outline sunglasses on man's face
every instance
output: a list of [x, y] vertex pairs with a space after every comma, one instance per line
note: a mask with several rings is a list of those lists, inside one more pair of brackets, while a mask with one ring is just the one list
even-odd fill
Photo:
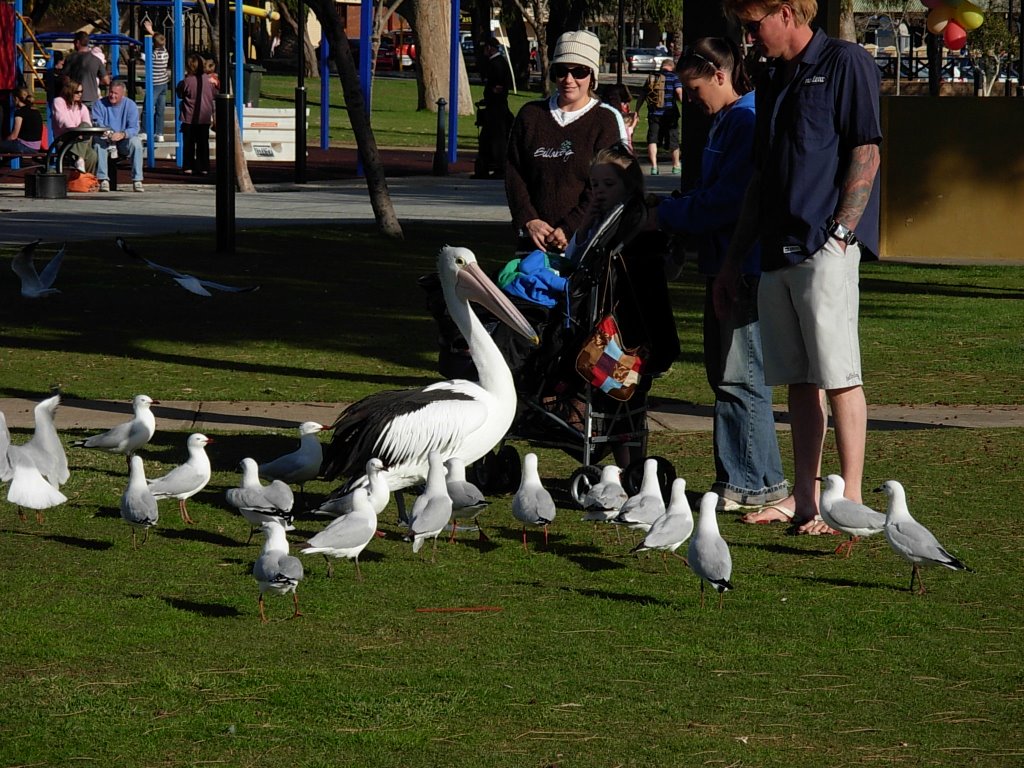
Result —
[[745, 32], [751, 35], [757, 35], [764, 20], [777, 13], [779, 9], [775, 9], [777, 10], [767, 13], [759, 19], [745, 22], [744, 21], [741, 25]]
[[556, 79], [563, 79], [570, 75], [577, 81], [582, 80], [590, 76], [591, 72], [590, 68], [583, 66], [570, 66], [563, 64], [554, 64], [552, 67], [552, 73]]

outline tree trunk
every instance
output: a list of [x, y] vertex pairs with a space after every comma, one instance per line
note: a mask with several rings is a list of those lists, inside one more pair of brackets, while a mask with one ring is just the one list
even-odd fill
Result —
[[333, 0], [309, 0], [309, 5], [319, 20], [337, 70], [358, 149], [359, 156], [364, 168], [370, 200], [378, 227], [382, 234], [397, 239], [403, 238], [403, 233], [390, 199], [384, 169], [368, 117], [355, 63], [347, 38], [342, 29]]
[[857, 43], [857, 36], [855, 24], [854, 7], [854, 0], [841, 0], [839, 18], [839, 38], [853, 43]]
[[[316, 55], [314, 47], [309, 39], [307, 30], [304, 40], [300, 42], [304, 46], [305, 77], [313, 77], [317, 75], [316, 64]], [[292, 35], [297, 38], [298, 34], [298, 22], [285, 3], [279, 0], [275, 5], [281, 16], [281, 22], [288, 27], [292, 31]]]
[[[437, 111], [437, 99], [444, 98], [447, 102], [449, 94], [450, 30], [451, 4], [434, 0], [407, 0], [403, 5], [403, 14], [416, 31], [418, 72], [423, 87], [424, 107], [433, 112]], [[474, 114], [474, 105], [465, 64], [460, 49], [459, 62], [459, 95], [458, 114], [463, 116]]]

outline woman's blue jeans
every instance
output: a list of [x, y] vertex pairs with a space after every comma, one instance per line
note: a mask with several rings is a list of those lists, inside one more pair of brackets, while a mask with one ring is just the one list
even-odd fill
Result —
[[707, 379], [715, 395], [713, 437], [716, 480], [712, 489], [726, 499], [744, 505], [765, 505], [789, 496], [789, 487], [783, 474], [772, 408], [772, 388], [764, 384], [762, 351], [757, 308], [758, 277], [745, 275], [741, 278], [732, 316], [724, 320], [717, 319], [712, 302], [712, 277], [707, 280], [704, 313], [704, 356]]

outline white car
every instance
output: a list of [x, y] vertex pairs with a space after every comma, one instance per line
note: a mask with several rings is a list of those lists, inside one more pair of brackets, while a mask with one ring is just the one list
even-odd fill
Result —
[[672, 58], [670, 54], [660, 52], [654, 48], [627, 48], [625, 52], [625, 59], [629, 73], [642, 72], [656, 72], [660, 69], [663, 62]]

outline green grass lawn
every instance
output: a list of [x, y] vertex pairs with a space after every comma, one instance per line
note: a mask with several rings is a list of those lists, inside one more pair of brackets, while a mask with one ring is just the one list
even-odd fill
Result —
[[[507, 496], [495, 497], [482, 518], [492, 543], [440, 543], [435, 564], [401, 541], [392, 505], [362, 560], [366, 581], [358, 584], [344, 562], [328, 580], [322, 558], [310, 558], [300, 592], [304, 617], [289, 622], [290, 600], [269, 600], [270, 625], [259, 624], [247, 526], [222, 500], [242, 456], [269, 459], [294, 447], [295, 434], [215, 434], [210, 450], [215, 479], [189, 505], [197, 526], [185, 528], [173, 502], [163, 502], [160, 525], [137, 552], [115, 509], [127, 478], [123, 459], [69, 447], [68, 503], [24, 524], [9, 503], [0, 503], [0, 554], [6, 578], [0, 598], [0, 766], [120, 765], [468, 766], [1005, 766], [1023, 763], [1020, 635], [1022, 539], [1016, 528], [1024, 429], [871, 432], [865, 473], [869, 487], [891, 477], [903, 481], [913, 513], [976, 572], [925, 571], [926, 596], [908, 594], [910, 569], [879, 536], [857, 545], [848, 561], [831, 554], [838, 538], [787, 538], [777, 526], [741, 526], [732, 513], [721, 516], [721, 530], [733, 550], [735, 591], [726, 595], [724, 609], [698, 609], [697, 580], [679, 561], [629, 557], [630, 538], [581, 523], [564, 492], [575, 462], [561, 453], [539, 450], [542, 476], [561, 502], [548, 549], [538, 551], [539, 531], [530, 531], [530, 554], [523, 552]], [[0, 395], [42, 398], [53, 385], [72, 396], [128, 399], [140, 392], [164, 399], [350, 400], [384, 388], [435, 381], [436, 332], [415, 282], [444, 242], [469, 245], [492, 270], [512, 249], [505, 226], [408, 225], [403, 243], [380, 238], [369, 228], [240, 232], [235, 257], [213, 255], [209, 237], [161, 237], [132, 244], [155, 261], [225, 282], [260, 282], [260, 292], [203, 300], [128, 260], [109, 242], [76, 244], [61, 273], [62, 294], [44, 302], [21, 302], [10, 276], [1, 281]], [[1022, 269], [871, 264], [862, 269], [862, 336], [869, 403], [1020, 403]], [[683, 356], [653, 391], [656, 399], [710, 403], [699, 354], [700, 281], [690, 267], [672, 289]], [[650, 450], [669, 459], [696, 493], [713, 478], [710, 433], [654, 434]], [[143, 453], [151, 477], [183, 461], [185, 435], [161, 431]], [[321, 520], [300, 517], [292, 548], [323, 527]], [[499, 607], [487, 612], [417, 612], [417, 608]], [[789, 433], [781, 433], [782, 455], [791, 477]], [[835, 469], [835, 449], [828, 444], [825, 471]], [[314, 499], [333, 486], [311, 483]]]
[[[417, 92], [415, 78], [376, 77], [373, 83], [371, 107], [371, 122], [378, 147], [435, 147], [437, 128], [437, 113], [427, 110], [417, 111]], [[329, 85], [330, 125], [330, 140], [332, 144], [356, 145], [339, 80], [335, 75]], [[265, 74], [262, 78], [260, 107], [292, 108], [294, 104], [295, 77]], [[317, 79], [306, 79], [307, 102], [309, 113], [308, 131], [310, 137], [319, 137], [321, 118], [321, 81]], [[478, 130], [475, 124], [475, 114], [458, 118], [458, 140], [460, 146], [475, 144]], [[510, 107], [514, 114], [524, 102], [541, 97], [539, 92], [520, 92], [509, 97]], [[482, 84], [470, 84], [474, 103], [482, 98]]]

